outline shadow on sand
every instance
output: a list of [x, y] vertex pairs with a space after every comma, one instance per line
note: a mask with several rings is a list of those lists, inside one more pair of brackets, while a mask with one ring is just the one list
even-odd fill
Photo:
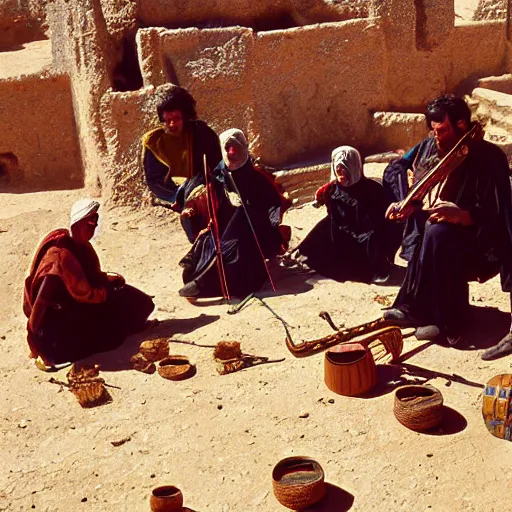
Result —
[[170, 319], [162, 321], [155, 326], [130, 336], [125, 341], [118, 349], [111, 351], [93, 355], [81, 361], [81, 363], [88, 364], [99, 364], [103, 371], [116, 371], [131, 370], [130, 358], [137, 352], [139, 347], [142, 342], [163, 337], [170, 337], [176, 334], [187, 334], [197, 329], [217, 321], [221, 317], [218, 315], [212, 315], [200, 314], [199, 316], [185, 319]]
[[326, 495], [322, 500], [322, 501], [315, 505], [304, 510], [304, 512], [346, 512], [352, 508], [354, 501], [354, 496], [350, 493], [330, 483], [325, 483]]
[[464, 350], [475, 350], [486, 349], [496, 344], [509, 332], [510, 324], [510, 314], [493, 307], [486, 307], [470, 306], [467, 326], [464, 333], [464, 340], [461, 346], [457, 345], [453, 348]]

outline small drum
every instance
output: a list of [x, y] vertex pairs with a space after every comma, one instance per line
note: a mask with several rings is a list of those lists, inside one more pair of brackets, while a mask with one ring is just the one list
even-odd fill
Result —
[[512, 389], [512, 374], [501, 374], [489, 380], [484, 390], [483, 399], [482, 412], [485, 423], [490, 433], [496, 437], [511, 441], [512, 407], [511, 403]]

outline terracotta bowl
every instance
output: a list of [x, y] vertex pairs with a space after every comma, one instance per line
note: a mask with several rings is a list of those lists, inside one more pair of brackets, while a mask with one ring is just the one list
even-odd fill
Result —
[[177, 381], [186, 379], [191, 377], [196, 374], [196, 369], [194, 365], [190, 363], [189, 359], [187, 357], [179, 355], [172, 355], [159, 362], [158, 367], [158, 373], [164, 378]]
[[274, 468], [272, 474], [273, 488], [276, 499], [284, 506], [293, 510], [301, 510], [311, 506], [320, 501], [325, 496], [324, 471], [318, 462], [311, 458], [302, 456], [296, 456], [287, 458], [280, 461]]
[[371, 351], [367, 349], [362, 345], [357, 343], [336, 346], [327, 351], [325, 355], [324, 368], [324, 377], [327, 387], [332, 391], [339, 394], [347, 396], [357, 396], [365, 393], [375, 386], [377, 382], [377, 376], [375, 364]]
[[183, 508], [183, 496], [181, 491], [177, 487], [169, 485], [160, 486], [153, 489], [150, 501], [150, 507], [152, 512], [182, 512]]
[[443, 418], [444, 413], [443, 402], [443, 397], [439, 390], [430, 385], [407, 385], [397, 389], [395, 393], [394, 414], [398, 421], [412, 430], [419, 431], [426, 431], [439, 425]]

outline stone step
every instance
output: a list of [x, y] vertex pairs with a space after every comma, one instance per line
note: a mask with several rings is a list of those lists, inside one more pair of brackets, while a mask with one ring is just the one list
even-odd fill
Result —
[[509, 167], [512, 167], [512, 133], [511, 133], [504, 129], [493, 125], [488, 125], [485, 129], [485, 134], [484, 139], [489, 141], [493, 143], [502, 149], [506, 155], [509, 163]]
[[483, 88], [500, 92], [507, 94], [512, 94], [512, 74], [505, 74], [498, 76], [491, 76], [482, 78], [477, 81], [476, 88]]
[[483, 88], [477, 88], [473, 90], [471, 97], [471, 102], [476, 116], [485, 121], [489, 121], [495, 127], [501, 128], [512, 133], [512, 95], [501, 92]]

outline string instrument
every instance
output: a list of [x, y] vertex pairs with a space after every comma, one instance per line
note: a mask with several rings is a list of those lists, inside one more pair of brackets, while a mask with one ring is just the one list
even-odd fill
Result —
[[296, 357], [302, 357], [316, 353], [332, 346], [347, 342], [356, 337], [376, 331], [380, 329], [391, 325], [391, 322], [382, 318], [353, 327], [337, 331], [337, 332], [319, 339], [308, 341], [304, 341], [299, 344], [295, 344], [287, 330], [286, 345], [290, 352]]
[[465, 160], [469, 153], [469, 147], [472, 141], [483, 139], [484, 133], [481, 123], [475, 122], [472, 127], [440, 161], [416, 183], [405, 198], [401, 201], [390, 205], [385, 214], [386, 219], [397, 221], [404, 220], [414, 210], [413, 203], [422, 202], [426, 195], [437, 185], [447, 178], [449, 174], [453, 171]]

